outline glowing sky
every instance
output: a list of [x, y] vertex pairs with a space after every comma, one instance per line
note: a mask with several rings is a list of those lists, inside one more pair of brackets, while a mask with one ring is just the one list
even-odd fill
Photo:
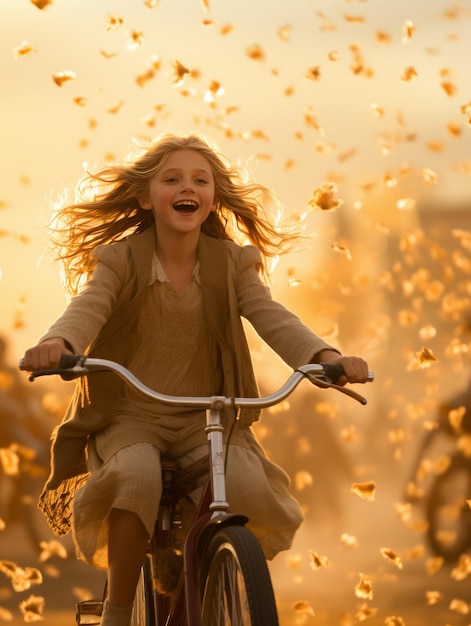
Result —
[[[133, 138], [150, 138], [162, 130], [199, 130], [208, 134], [234, 160], [252, 158], [252, 174], [278, 191], [289, 214], [302, 214], [313, 191], [327, 180], [336, 180], [344, 202], [340, 219], [347, 218], [355, 201], [361, 201], [375, 220], [396, 220], [396, 202], [402, 195], [437, 202], [455, 202], [466, 196], [469, 185], [469, 115], [461, 110], [471, 99], [471, 80], [469, 75], [471, 4], [423, 0], [391, 1], [272, 0], [268, 2], [209, 0], [206, 7], [200, 0], [159, 0], [152, 9], [139, 0], [58, 0], [41, 10], [27, 0], [1, 0], [0, 13], [2, 180], [0, 191], [0, 270], [1, 328], [8, 333], [20, 318], [12, 339], [22, 351], [60, 311], [64, 303], [56, 267], [42, 257], [48, 237], [41, 227], [48, 221], [50, 201], [65, 184], [73, 183], [81, 175], [84, 162], [92, 164], [125, 153]], [[179, 86], [174, 84], [173, 68], [176, 60], [191, 72]], [[61, 72], [72, 72], [75, 78], [58, 86], [52, 77]], [[204, 100], [216, 83], [220, 86], [211, 104]], [[314, 218], [314, 228], [333, 219], [325, 215]], [[433, 185], [424, 181], [424, 169], [437, 176]], [[365, 186], [374, 183], [375, 195], [365, 196]], [[444, 82], [454, 86], [452, 95], [444, 91]], [[405, 37], [406, 24], [412, 25], [409, 38]], [[404, 81], [408, 68], [417, 72]], [[19, 241], [17, 236], [29, 237], [29, 244]], [[386, 186], [386, 180], [400, 182]]]

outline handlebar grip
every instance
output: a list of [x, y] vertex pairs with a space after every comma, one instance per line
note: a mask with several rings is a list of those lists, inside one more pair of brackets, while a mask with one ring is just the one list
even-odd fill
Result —
[[343, 367], [340, 363], [334, 363], [330, 362], [324, 363], [324, 362], [320, 364], [324, 370], [325, 376], [331, 380], [333, 384], [337, 384], [340, 377], [346, 374]]
[[66, 354], [65, 354], [61, 356], [61, 357], [59, 365], [59, 369], [67, 369], [72, 368], [82, 359], [82, 355]]

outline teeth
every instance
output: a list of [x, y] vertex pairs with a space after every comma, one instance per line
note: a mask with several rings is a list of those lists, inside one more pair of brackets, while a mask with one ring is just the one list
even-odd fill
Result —
[[189, 206], [193, 208], [197, 208], [198, 206], [199, 205], [195, 202], [191, 200], [183, 200], [176, 202], [173, 206], [175, 207], [173, 208], [183, 207], [187, 207]]

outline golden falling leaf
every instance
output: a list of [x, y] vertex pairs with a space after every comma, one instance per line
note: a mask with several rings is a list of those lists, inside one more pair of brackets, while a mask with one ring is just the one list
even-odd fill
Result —
[[32, 4], [36, 6], [38, 9], [42, 10], [46, 8], [53, 3], [53, 0], [31, 0]]
[[248, 47], [247, 47], [245, 51], [247, 56], [251, 59], [255, 61], [258, 61], [263, 62], [265, 59], [265, 53], [262, 47], [258, 44], [254, 44]]
[[376, 103], [371, 103], [370, 106], [370, 108], [374, 115], [378, 117], [383, 117], [385, 112], [383, 108]]
[[298, 491], [302, 491], [313, 484], [314, 481], [312, 475], [308, 471], [304, 470], [300, 470], [295, 473], [294, 480], [295, 489]]
[[443, 89], [447, 95], [451, 97], [452, 96], [456, 95], [456, 94], [458, 90], [455, 84], [452, 83], [448, 81], [445, 81], [441, 83], [442, 90]]
[[20, 459], [17, 450], [12, 446], [6, 448], [0, 448], [0, 466], [2, 470], [6, 475], [11, 476], [17, 476], [19, 472]]
[[298, 165], [296, 161], [294, 159], [290, 159], [290, 158], [285, 161], [284, 168], [286, 170], [290, 170], [294, 168], [294, 167]]
[[[418, 544], [409, 549], [405, 553], [405, 555], [408, 560], [415, 560], [422, 559], [426, 551], [424, 544]], [[411, 530], [416, 530], [415, 523], [410, 525]], [[421, 532], [419, 527], [416, 532]], [[422, 531], [423, 533], [425, 529], [423, 529]]]
[[140, 87], [144, 87], [148, 82], [154, 78], [156, 74], [161, 68], [161, 61], [159, 56], [154, 55], [151, 60], [144, 72], [136, 76], [135, 81]]
[[183, 65], [179, 60], [175, 60], [172, 65], [173, 76], [172, 80], [172, 84], [177, 85], [182, 84], [184, 80], [186, 75], [190, 73], [190, 70]]
[[387, 616], [384, 621], [385, 626], [406, 626], [404, 621], [402, 617], [396, 616]]
[[[355, 615], [355, 619], [359, 622], [363, 622], [377, 615], [378, 610], [374, 607], [371, 607], [366, 604], [362, 604], [357, 611]], [[352, 622], [348, 622], [346, 626], [353, 626]]]
[[233, 24], [229, 23], [225, 23], [227, 24], [222, 25], [220, 29], [220, 34], [224, 36], [230, 33], [234, 28]]
[[333, 50], [328, 53], [328, 57], [329, 61], [334, 61], [332, 62], [339, 61], [341, 57], [340, 53], [336, 50]]
[[431, 576], [438, 572], [443, 566], [445, 562], [444, 558], [442, 557], [431, 557], [426, 560], [426, 569], [427, 573]]
[[344, 441], [348, 443], [355, 443], [358, 439], [357, 429], [355, 425], [351, 425], [349, 426], [341, 429], [340, 434], [340, 438]]
[[87, 98], [79, 96], [78, 96], [74, 98], [73, 101], [77, 106], [85, 106], [87, 103]]
[[122, 101], [117, 101], [115, 104], [108, 108], [107, 107], [107, 112], [111, 114], [117, 114], [120, 110], [124, 104], [124, 101], [120, 100]]
[[406, 20], [402, 27], [403, 38], [402, 40], [404, 43], [410, 41], [412, 38], [416, 29], [416, 28], [413, 22], [409, 20]]
[[416, 353], [416, 356], [421, 367], [426, 368], [430, 367], [433, 363], [437, 363], [439, 362], [437, 358], [433, 353], [431, 349], [426, 347], [422, 347], [421, 351]]
[[330, 566], [329, 559], [325, 556], [321, 556], [316, 552], [312, 550], [309, 550], [309, 564], [312, 570], [316, 570]]
[[320, 79], [321, 75], [320, 67], [318, 66], [314, 66], [310, 68], [309, 68], [306, 73], [306, 78], [313, 81], [317, 81]]
[[408, 499], [415, 500], [419, 500], [424, 498], [425, 494], [425, 490], [421, 487], [419, 487], [414, 481], [409, 481], [406, 485], [406, 492]]
[[447, 132], [453, 137], [457, 137], [461, 136], [462, 132], [462, 129], [460, 125], [452, 122], [451, 122], [446, 125]]
[[72, 589], [72, 592], [75, 598], [76, 598], [80, 601], [91, 600], [94, 596], [93, 592], [89, 589], [87, 588], [74, 586]]
[[388, 430], [387, 436], [390, 443], [394, 443], [395, 444], [403, 442], [405, 439], [406, 434], [404, 429], [400, 428], [398, 429], [394, 429]]
[[119, 15], [115, 14], [112, 14], [108, 16], [105, 27], [106, 31], [117, 30], [123, 25], [124, 21]]
[[303, 556], [299, 553], [292, 553], [294, 554], [289, 554], [287, 558], [288, 567], [293, 570], [298, 568], [303, 562]]
[[43, 567], [44, 572], [48, 578], [56, 578], [54, 579], [60, 578], [62, 574], [60, 570], [57, 566], [50, 563], [46, 563]]
[[374, 481], [362, 483], [353, 483], [350, 489], [350, 492], [355, 494], [362, 499], [373, 502], [375, 498], [376, 484]]
[[457, 565], [452, 569], [451, 574], [452, 578], [457, 581], [461, 581], [467, 578], [471, 573], [471, 557], [469, 554], [463, 553], [459, 558]]
[[292, 27], [291, 25], [287, 24], [279, 28], [278, 32], [278, 36], [281, 40], [285, 42], [289, 42], [290, 40], [290, 35]]
[[304, 613], [310, 615], [314, 617], [315, 613], [311, 605], [306, 601], [297, 601], [292, 605], [292, 609], [297, 613]]
[[343, 204], [343, 200], [339, 199], [337, 194], [338, 194], [337, 184], [334, 182], [328, 182], [315, 189], [311, 197], [308, 202], [308, 205], [314, 209], [319, 209], [323, 211], [330, 211], [338, 208]]
[[407, 82], [411, 81], [414, 77], [418, 76], [418, 74], [416, 70], [413, 66], [409, 66], [407, 67], [406, 67], [402, 75], [401, 74], [401, 79], [405, 82]]
[[431, 606], [435, 605], [440, 601], [443, 599], [443, 595], [441, 592], [437, 591], [426, 591], [426, 595], [427, 605]]
[[461, 430], [462, 421], [468, 409], [464, 406], [460, 406], [450, 410], [448, 413], [448, 421], [451, 426], [453, 430], [457, 432]]
[[40, 621], [44, 620], [44, 615], [45, 601], [43, 597], [33, 595], [20, 603], [19, 607], [22, 614], [25, 622], [31, 622]]
[[349, 248], [345, 243], [336, 241], [338, 242], [332, 242], [330, 246], [330, 247], [333, 251], [341, 254], [345, 256], [349, 260], [353, 259]]
[[224, 88], [218, 80], [212, 80], [206, 90], [203, 98], [204, 102], [210, 103], [214, 101], [217, 97], [221, 97], [225, 92]]
[[381, 548], [380, 551], [381, 555], [387, 560], [394, 564], [398, 569], [402, 569], [403, 565], [402, 556], [398, 553], [392, 549], [388, 548]]
[[416, 204], [417, 202], [415, 198], [404, 198], [397, 201], [396, 204], [397, 209], [403, 211], [403, 210], [410, 211], [414, 210], [416, 208]]
[[14, 617], [12, 613], [8, 610], [2, 607], [0, 607], [0, 621], [11, 622], [13, 621]]
[[432, 170], [428, 168], [424, 168], [422, 171], [424, 180], [427, 185], [435, 185], [437, 182], [437, 174]]
[[358, 16], [348, 15], [344, 14], [343, 17], [344, 20], [349, 23], [364, 23], [366, 19], [362, 16]]
[[59, 541], [55, 540], [49, 541], [40, 541], [39, 547], [41, 551], [39, 557], [39, 562], [44, 562], [51, 558], [51, 557], [56, 556], [62, 559], [66, 559], [68, 555], [65, 547]]
[[109, 59], [113, 58], [118, 55], [117, 54], [116, 52], [109, 52], [102, 49], [100, 49], [100, 55], [104, 57], [105, 59]]
[[419, 337], [423, 340], [429, 340], [435, 338], [437, 335], [437, 329], [430, 323], [423, 326], [419, 329]]
[[454, 598], [456, 599], [451, 600], [449, 607], [450, 610], [462, 615], [468, 615], [470, 611], [470, 608], [467, 602], [463, 600]]
[[69, 70], [64, 70], [66, 71], [61, 71], [54, 74], [52, 78], [55, 83], [60, 87], [64, 84], [68, 82], [76, 80], [76, 75], [73, 71]]
[[362, 599], [371, 600], [373, 599], [373, 588], [371, 580], [367, 575], [360, 573], [360, 580], [354, 588], [355, 596]]
[[386, 172], [383, 177], [383, 181], [387, 188], [392, 188], [397, 186], [397, 178], [390, 173], [391, 172]]
[[38, 584], [42, 584], [42, 574], [38, 569], [30, 567], [21, 568], [11, 561], [5, 560], [0, 560], [0, 571], [4, 573], [10, 580], [13, 588], [15, 592], [21, 592], [30, 589], [32, 585]]
[[342, 533], [340, 539], [341, 542], [348, 547], [353, 548], [357, 548], [358, 546], [358, 541], [356, 537], [348, 533]]
[[24, 40], [17, 47], [13, 48], [14, 56], [15, 61], [21, 57], [26, 56], [30, 54], [35, 51], [35, 48], [28, 41]]
[[375, 34], [375, 40], [380, 43], [390, 43], [392, 39], [391, 36], [383, 31], [376, 31]]
[[471, 434], [464, 434], [458, 438], [457, 443], [457, 448], [466, 458], [471, 459]]
[[126, 47], [129, 50], [135, 50], [143, 46], [144, 42], [144, 34], [140, 31], [133, 30], [129, 32], [129, 39], [127, 40]]

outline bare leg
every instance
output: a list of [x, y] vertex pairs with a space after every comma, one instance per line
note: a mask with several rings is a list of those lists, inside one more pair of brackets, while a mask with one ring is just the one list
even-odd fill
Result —
[[127, 607], [133, 605], [135, 591], [141, 568], [147, 550], [149, 538], [146, 530], [140, 519], [135, 513], [120, 509], [112, 509], [109, 518], [109, 569], [108, 573], [109, 593], [108, 598], [110, 605], [117, 607]]

